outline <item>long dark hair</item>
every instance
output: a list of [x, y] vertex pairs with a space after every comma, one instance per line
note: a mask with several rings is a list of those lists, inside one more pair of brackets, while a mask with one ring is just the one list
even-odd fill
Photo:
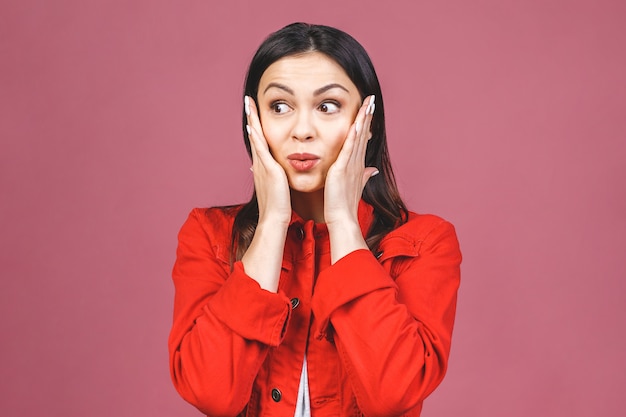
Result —
[[[245, 82], [244, 93], [256, 101], [260, 79], [267, 68], [272, 64], [282, 58], [309, 52], [320, 52], [331, 58], [341, 66], [358, 89], [362, 100], [367, 96], [376, 95], [376, 110], [371, 124], [372, 137], [369, 141], [366, 152], [366, 166], [377, 167], [381, 174], [368, 179], [361, 198], [374, 208], [374, 220], [366, 236], [366, 241], [370, 250], [376, 251], [381, 240], [387, 233], [407, 221], [408, 211], [398, 192], [388, 153], [385, 124], [384, 103], [378, 79], [370, 59], [366, 51], [353, 37], [342, 31], [332, 27], [299, 23], [293, 23], [271, 34], [259, 47], [250, 64]], [[236, 214], [232, 234], [231, 259], [240, 260], [251, 243], [258, 221], [258, 204], [254, 191], [251, 199]], [[251, 157], [250, 143], [246, 129], [247, 122], [245, 112], [242, 108], [242, 125], [244, 141], [248, 153]]]

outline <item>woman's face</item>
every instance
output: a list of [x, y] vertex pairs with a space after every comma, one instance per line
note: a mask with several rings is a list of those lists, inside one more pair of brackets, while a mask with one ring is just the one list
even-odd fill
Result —
[[300, 192], [314, 192], [323, 189], [328, 169], [335, 161], [340, 151], [361, 104], [360, 95], [356, 87], [345, 72], [335, 61], [323, 54], [315, 52], [282, 58], [268, 67], [261, 77], [257, 97], [257, 104], [264, 135], [274, 158], [286, 172], [291, 189]]

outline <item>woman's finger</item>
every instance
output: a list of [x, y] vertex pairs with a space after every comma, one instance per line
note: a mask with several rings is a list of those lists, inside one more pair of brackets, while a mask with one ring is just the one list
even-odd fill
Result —
[[367, 102], [364, 113], [362, 116], [362, 124], [363, 128], [358, 132], [356, 147], [354, 157], [355, 162], [364, 162], [368, 142], [371, 135], [371, 124], [375, 107], [375, 96], [368, 96], [368, 99], [364, 100], [364, 107]]
[[249, 96], [245, 96], [244, 101], [244, 105], [247, 117], [248, 125], [259, 133], [262, 138], [266, 149], [268, 148], [267, 143], [262, 133], [263, 132], [258, 112], [258, 108], [255, 101]]
[[[255, 163], [263, 166], [267, 169], [273, 165], [273, 164], [277, 164], [273, 157], [269, 151], [267, 143], [263, 137], [262, 133], [258, 132], [253, 126], [247, 125], [251, 145], [254, 151], [253, 154], [253, 167]], [[256, 156], [256, 160], [254, 159]]]
[[365, 115], [368, 105], [364, 102], [360, 108], [353, 124], [350, 128], [341, 150], [334, 164], [335, 166], [346, 167], [354, 158], [355, 149], [358, 145], [359, 136], [362, 132], [365, 124]]
[[248, 123], [246, 127], [250, 143], [253, 150], [253, 167], [256, 161], [257, 165], [260, 163], [267, 167], [270, 163], [275, 162], [269, 150], [269, 146], [264, 136], [258, 115], [256, 104], [252, 98], [247, 95], [244, 99], [244, 106]]

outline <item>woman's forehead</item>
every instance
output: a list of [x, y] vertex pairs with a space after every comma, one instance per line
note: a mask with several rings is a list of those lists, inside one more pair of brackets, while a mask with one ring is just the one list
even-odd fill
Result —
[[337, 84], [344, 87], [349, 92], [358, 90], [352, 82], [345, 71], [336, 61], [324, 54], [317, 52], [310, 52], [308, 53], [284, 57], [271, 64], [265, 71], [260, 79], [259, 88], [259, 93], [264, 92], [266, 88], [272, 84], [278, 84], [289, 87], [291, 85], [303, 87], [307, 87], [313, 90], [331, 84]]

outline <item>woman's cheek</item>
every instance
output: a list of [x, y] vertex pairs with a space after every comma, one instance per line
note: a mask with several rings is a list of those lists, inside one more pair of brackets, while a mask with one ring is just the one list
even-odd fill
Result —
[[335, 139], [332, 143], [328, 143], [327, 148], [327, 155], [329, 155], [332, 162], [333, 163], [336, 161], [345, 141], [345, 137], [337, 136], [336, 141]]
[[337, 131], [336, 129], [336, 136], [334, 140], [334, 148], [336, 149], [337, 153], [338, 154], [346, 140], [349, 132], [350, 126], [351, 125], [344, 125]]
[[274, 154], [278, 151], [279, 145], [281, 142], [280, 137], [278, 133], [274, 127], [270, 124], [266, 124], [262, 126], [263, 130], [263, 134], [269, 147], [271, 153]]

